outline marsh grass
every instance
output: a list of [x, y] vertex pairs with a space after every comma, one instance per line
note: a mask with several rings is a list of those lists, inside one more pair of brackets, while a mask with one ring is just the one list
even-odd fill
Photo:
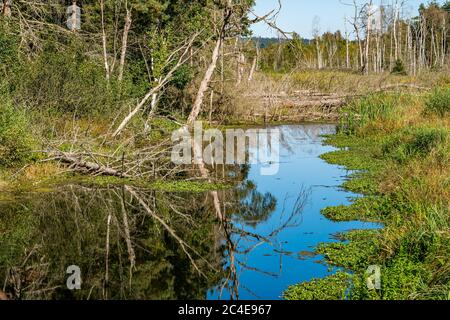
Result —
[[425, 103], [425, 109], [424, 111], [425, 115], [436, 115], [442, 118], [443, 117], [450, 113], [450, 86], [442, 87], [434, 89], [432, 93], [428, 97]]
[[[338, 221], [360, 220], [377, 221], [383, 222], [384, 228], [376, 232], [361, 231], [354, 237], [352, 232], [343, 236], [344, 243], [320, 244], [316, 251], [323, 255], [326, 261], [333, 266], [343, 267], [351, 283], [346, 288], [349, 292], [343, 299], [448, 299], [450, 295], [450, 173], [448, 169], [450, 164], [450, 126], [446, 115], [430, 117], [422, 110], [427, 110], [431, 95], [402, 95], [368, 96], [345, 109], [343, 123], [338, 134], [327, 138], [327, 143], [341, 149], [322, 156], [328, 162], [343, 165], [350, 169], [357, 169], [343, 185], [344, 189], [364, 194], [364, 197], [354, 199], [351, 205], [325, 208], [322, 213], [328, 218]], [[325, 288], [329, 282], [343, 278], [342, 271], [334, 276], [291, 287], [286, 292], [286, 298], [304, 299], [323, 295], [329, 298], [340, 296], [343, 283]], [[367, 289], [365, 271], [370, 264], [381, 266], [382, 287], [379, 291]], [[316, 290], [322, 293], [310, 293]]]

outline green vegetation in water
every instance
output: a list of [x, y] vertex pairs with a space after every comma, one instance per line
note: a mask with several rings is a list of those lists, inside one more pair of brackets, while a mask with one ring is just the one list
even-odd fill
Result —
[[150, 188], [158, 190], [168, 192], [178, 192], [201, 193], [209, 191], [228, 189], [232, 188], [232, 185], [228, 184], [220, 183], [198, 182], [192, 181], [157, 181], [157, 182], [150, 184]]
[[[381, 95], [370, 101], [366, 98], [345, 109], [338, 134], [326, 137], [326, 143], [341, 149], [322, 156], [328, 162], [344, 166], [355, 171], [343, 185], [346, 190], [363, 194], [364, 198], [355, 198], [350, 205], [324, 208], [322, 212], [327, 218], [337, 221], [362, 220], [383, 222], [385, 228], [374, 231], [352, 231], [341, 235], [342, 242], [320, 244], [315, 250], [332, 266], [345, 269], [331, 276], [292, 286], [284, 292], [285, 299], [450, 299], [450, 222], [448, 218], [450, 198], [450, 176], [448, 169], [450, 162], [450, 130], [447, 123], [438, 118], [430, 119], [422, 110], [429, 108], [430, 96], [415, 98], [411, 96]], [[381, 269], [381, 290], [368, 290], [366, 269], [372, 265], [378, 265]]]
[[348, 288], [351, 282], [351, 275], [340, 271], [333, 275], [322, 279], [316, 279], [297, 285], [289, 287], [283, 294], [283, 298], [287, 300], [341, 300], [345, 299]]

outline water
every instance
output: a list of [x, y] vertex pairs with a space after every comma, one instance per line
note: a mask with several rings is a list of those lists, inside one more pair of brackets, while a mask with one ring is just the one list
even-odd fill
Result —
[[[226, 173], [240, 181], [235, 189], [203, 193], [168, 193], [132, 187], [118, 186], [99, 187], [68, 185], [50, 193], [32, 193], [17, 196], [16, 200], [0, 203], [0, 283], [6, 283], [6, 291], [17, 298], [36, 299], [279, 299], [283, 291], [290, 285], [331, 274], [330, 266], [318, 262], [320, 256], [313, 257], [303, 254], [321, 242], [337, 241], [332, 235], [351, 229], [378, 228], [376, 224], [357, 222], [335, 223], [321, 215], [320, 210], [325, 207], [349, 203], [349, 198], [358, 196], [341, 190], [339, 186], [349, 174], [341, 167], [328, 164], [318, 157], [334, 148], [323, 145], [321, 135], [335, 132], [335, 126], [322, 124], [280, 126], [283, 141], [280, 152], [280, 170], [276, 176], [261, 176], [259, 165], [228, 168]], [[74, 291], [66, 289], [67, 269], [72, 264], [81, 268], [82, 289]], [[216, 218], [217, 206], [228, 219], [220, 224]]]
[[[239, 299], [279, 299], [282, 292], [290, 285], [328, 275], [335, 271], [323, 264], [317, 263], [321, 256], [307, 258], [301, 253], [313, 250], [314, 246], [321, 242], [329, 242], [338, 241], [332, 236], [337, 233], [353, 229], [367, 229], [378, 228], [379, 224], [356, 222], [335, 223], [325, 218], [320, 212], [323, 207], [349, 204], [349, 198], [358, 196], [338, 188], [349, 173], [341, 167], [329, 164], [319, 158], [321, 154], [335, 150], [333, 147], [323, 145], [322, 135], [335, 133], [335, 125], [326, 125], [308, 124], [306, 125], [289, 125], [280, 127], [284, 141], [280, 150], [280, 170], [276, 176], [261, 176], [259, 165], [252, 166], [248, 177], [257, 187], [258, 192], [263, 194], [268, 192], [276, 198], [278, 205], [268, 220], [254, 226], [242, 225], [243, 229], [256, 234], [267, 235], [286, 220], [286, 215], [295, 210], [299, 192], [303, 198], [306, 192], [306, 203], [297, 224], [285, 228], [271, 240], [278, 245], [262, 244], [246, 255], [237, 255], [237, 260], [245, 261], [245, 266], [238, 266], [239, 292]], [[239, 247], [243, 251], [254, 245], [255, 241], [242, 241]], [[220, 298], [219, 290], [214, 290], [207, 295], [210, 300]], [[224, 300], [231, 296], [226, 292], [221, 296]]]

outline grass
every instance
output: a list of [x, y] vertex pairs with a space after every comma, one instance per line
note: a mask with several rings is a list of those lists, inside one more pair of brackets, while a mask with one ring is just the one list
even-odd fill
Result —
[[[428, 112], [430, 101], [437, 91], [428, 94], [416, 95], [409, 94], [372, 96], [367, 97], [344, 109], [342, 121], [338, 135], [327, 136], [327, 143], [340, 149], [322, 156], [328, 162], [345, 166], [349, 169], [356, 170], [344, 184], [342, 188], [365, 195], [352, 200], [351, 205], [325, 208], [322, 213], [328, 218], [337, 221], [361, 220], [382, 222], [385, 228], [375, 231], [353, 231], [342, 236], [342, 242], [319, 245], [315, 250], [332, 266], [344, 268], [336, 274], [326, 278], [295, 285], [286, 290], [284, 297], [288, 299], [311, 299], [320, 298], [405, 300], [410, 299], [450, 299], [450, 221], [449, 217], [450, 193], [450, 142], [450, 120], [447, 115], [434, 114], [430, 116]], [[381, 267], [381, 290], [368, 290], [366, 283], [366, 269], [373, 264]]]
[[426, 101], [425, 105], [426, 107], [424, 111], [426, 115], [430, 115], [434, 114], [440, 117], [444, 117], [450, 113], [450, 86], [436, 88], [429, 96]]

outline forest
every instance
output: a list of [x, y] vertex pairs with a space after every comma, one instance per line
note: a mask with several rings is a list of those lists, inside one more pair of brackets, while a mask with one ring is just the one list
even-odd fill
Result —
[[[450, 298], [450, 31], [450, 1], [424, 3], [413, 13], [404, 1], [336, 1], [354, 13], [342, 18], [346, 29], [329, 32], [320, 17], [311, 17], [313, 38], [306, 36], [310, 30], [282, 30], [277, 19], [283, 8], [283, 0], [261, 16], [255, 9], [259, 0], [0, 0], [0, 300], [31, 299], [234, 299], [345, 300], [445, 300]], [[257, 128], [281, 129], [280, 174], [268, 182], [255, 173], [261, 168], [252, 163], [231, 165], [196, 159], [190, 165], [172, 162], [173, 132], [191, 132], [199, 120], [206, 128], [220, 132], [235, 127], [249, 135]], [[82, 290], [66, 289], [66, 267], [76, 263], [82, 269]], [[367, 268], [374, 265], [381, 267], [381, 287], [372, 290], [366, 286]], [[303, 217], [307, 228], [308, 214], [331, 223], [328, 231], [301, 229]], [[285, 238], [291, 229], [301, 235], [326, 234], [292, 247]], [[275, 38], [255, 36], [252, 26], [262, 23], [277, 34]], [[245, 272], [275, 279], [266, 293], [251, 276]], [[317, 185], [332, 184], [335, 176], [346, 176], [335, 191], [315, 191]], [[270, 271], [260, 270], [264, 257], [275, 257]], [[281, 269], [282, 256], [290, 277], [273, 276]], [[295, 175], [319, 176], [327, 172], [324, 182]], [[311, 267], [307, 261], [322, 258], [322, 266]], [[351, 224], [356, 221], [371, 224], [370, 230]], [[194, 153], [201, 147], [193, 142]], [[346, 222], [352, 228], [341, 230]]]

